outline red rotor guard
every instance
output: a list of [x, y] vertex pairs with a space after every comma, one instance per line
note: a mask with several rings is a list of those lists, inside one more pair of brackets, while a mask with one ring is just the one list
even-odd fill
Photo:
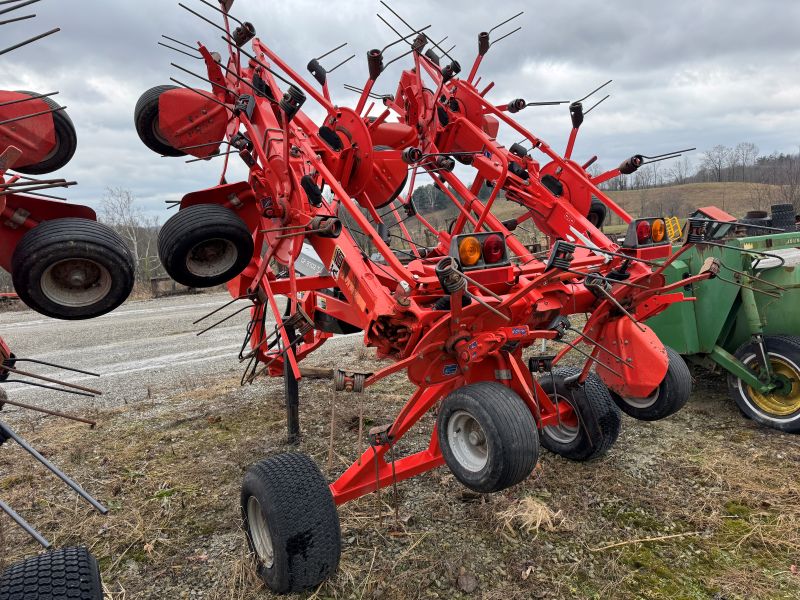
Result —
[[595, 350], [594, 355], [603, 366], [597, 365], [597, 372], [608, 388], [623, 397], [632, 398], [644, 398], [650, 396], [661, 383], [666, 375], [668, 367], [668, 358], [663, 345], [654, 332], [646, 324], [638, 324], [627, 318], [617, 318], [605, 324], [598, 339], [600, 344], [623, 359], [625, 364], [615, 357], [599, 348]]
[[201, 158], [211, 156], [218, 152], [221, 142], [225, 137], [229, 118], [228, 109], [211, 99], [209, 92], [184, 89], [176, 89], [163, 92], [159, 98], [159, 127], [161, 134], [171, 147], [183, 150], [187, 154]]
[[[49, 113], [24, 119], [0, 126], [0, 149], [4, 149], [9, 146], [14, 146], [21, 150], [22, 154], [15, 162], [14, 166], [23, 167], [41, 162], [55, 149], [56, 139], [53, 114]], [[8, 120], [51, 110], [50, 106], [41, 99], [36, 99], [17, 103], [0, 106], [0, 122]], [[8, 91], [0, 91], [0, 104], [30, 98], [30, 94]]]

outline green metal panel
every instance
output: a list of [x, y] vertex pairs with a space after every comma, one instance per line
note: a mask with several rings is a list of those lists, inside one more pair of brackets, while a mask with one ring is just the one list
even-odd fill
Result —
[[[732, 353], [754, 333], [753, 328], [748, 322], [738, 285], [716, 278], [701, 282], [684, 291], [685, 296], [695, 296], [697, 301], [674, 304], [648, 322], [662, 341], [684, 355], [699, 354], [712, 354], [718, 346]], [[716, 257], [726, 266], [777, 284], [788, 289], [777, 299], [757, 292], [753, 293], [764, 333], [800, 335], [800, 267], [790, 266], [761, 270], [751, 270], [751, 257], [739, 250], [755, 250], [765, 252], [800, 247], [800, 232], [735, 239], [725, 241], [725, 247], [703, 245], [689, 250], [665, 272], [668, 282], [675, 282], [686, 276], [698, 273], [707, 257]], [[724, 267], [720, 274], [726, 280], [736, 279], [736, 275]], [[768, 286], [760, 282], [753, 282], [753, 288], [770, 290]]]
[[[681, 354], [695, 354], [700, 352], [694, 308], [691, 302], [674, 303], [661, 313], [649, 319], [646, 324], [652, 327], [663, 343], [671, 347]], [[690, 273], [691, 267], [685, 262], [677, 259], [664, 273], [667, 283], [673, 283], [682, 279]], [[684, 295], [692, 295], [688, 291], [684, 289]]]

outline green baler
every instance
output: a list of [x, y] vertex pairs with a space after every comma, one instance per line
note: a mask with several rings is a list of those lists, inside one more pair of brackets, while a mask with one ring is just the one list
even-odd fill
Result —
[[729, 393], [744, 413], [761, 424], [790, 432], [800, 432], [800, 231], [728, 239], [713, 242], [720, 245], [698, 244], [687, 251], [664, 272], [668, 282], [675, 282], [698, 272], [709, 256], [719, 259], [722, 266], [719, 277], [688, 286], [684, 294], [697, 300], [674, 304], [648, 322], [663, 342], [677, 351], [690, 363], [713, 369], [721, 367], [728, 372]]

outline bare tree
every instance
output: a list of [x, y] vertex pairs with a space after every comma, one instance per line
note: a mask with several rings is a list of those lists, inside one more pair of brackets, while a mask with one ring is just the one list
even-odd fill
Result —
[[672, 182], [677, 185], [685, 184], [692, 175], [692, 165], [689, 159], [685, 156], [674, 162], [669, 170], [669, 176]]
[[750, 142], [742, 142], [737, 145], [736, 149], [742, 168], [742, 180], [744, 181], [748, 179], [748, 172], [756, 163], [758, 158], [759, 152], [758, 146]]
[[137, 276], [140, 281], [148, 281], [159, 270], [160, 266], [155, 251], [159, 221], [158, 217], [145, 214], [140, 207], [135, 205], [135, 198], [130, 191], [120, 188], [114, 188], [108, 187], [101, 201], [100, 221], [110, 226], [121, 235], [128, 245], [138, 262]]
[[723, 172], [726, 166], [728, 166], [729, 157], [731, 153], [731, 149], [722, 145], [716, 145], [705, 153], [702, 164], [702, 167], [711, 173], [716, 181], [721, 182], [723, 178]]

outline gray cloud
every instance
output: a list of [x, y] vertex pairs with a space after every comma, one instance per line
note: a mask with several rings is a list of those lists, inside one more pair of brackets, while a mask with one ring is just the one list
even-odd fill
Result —
[[[634, 152], [655, 153], [690, 146], [706, 149], [718, 143], [756, 142], [763, 152], [796, 150], [800, 140], [800, 46], [795, 42], [800, 3], [781, 0], [747, 0], [735, 3], [719, 0], [632, 3], [619, 0], [600, 2], [578, 0], [541, 5], [523, 1], [438, 3], [408, 0], [391, 4], [416, 26], [431, 24], [431, 38], [449, 36], [447, 44], [458, 44], [453, 54], [467, 71], [474, 58], [478, 32], [522, 10], [527, 11], [516, 23], [525, 29], [492, 48], [481, 68], [484, 83], [497, 82], [489, 97], [498, 104], [519, 96], [531, 100], [575, 99], [611, 77], [610, 99], [587, 117], [575, 152], [579, 160], [597, 153], [603, 166], [611, 167]], [[96, 205], [107, 185], [131, 189], [145, 210], [167, 216], [162, 201], [216, 183], [221, 161], [186, 165], [178, 159], [161, 159], [140, 144], [132, 125], [133, 106], [141, 92], [176, 75], [170, 61], [189, 66], [192, 60], [156, 46], [162, 33], [193, 43], [199, 39], [213, 49], [222, 46], [218, 31], [170, 2], [157, 0], [47, 0], [37, 6], [38, 19], [2, 27], [7, 44], [58, 25], [64, 30], [58, 35], [0, 58], [0, 80], [4, 89], [59, 90], [79, 131], [79, 150], [61, 175], [79, 180], [82, 185], [68, 193], [70, 199]], [[393, 33], [374, 16], [376, 12], [389, 15], [376, 0], [265, 2], [261, 0], [237, 0], [233, 13], [256, 24], [260, 36], [302, 75], [309, 59], [347, 40], [356, 58], [334, 74], [331, 83], [335, 99], [343, 104], [354, 101], [340, 84], [362, 84], [366, 78], [365, 52], [391, 42]], [[565, 107], [529, 109], [518, 115], [522, 123], [557, 149], [563, 149], [570, 125]], [[409, 63], [398, 62], [380, 78], [375, 90], [393, 93], [398, 73]], [[214, 13], [195, 0], [183, 2], [215, 19]]]

